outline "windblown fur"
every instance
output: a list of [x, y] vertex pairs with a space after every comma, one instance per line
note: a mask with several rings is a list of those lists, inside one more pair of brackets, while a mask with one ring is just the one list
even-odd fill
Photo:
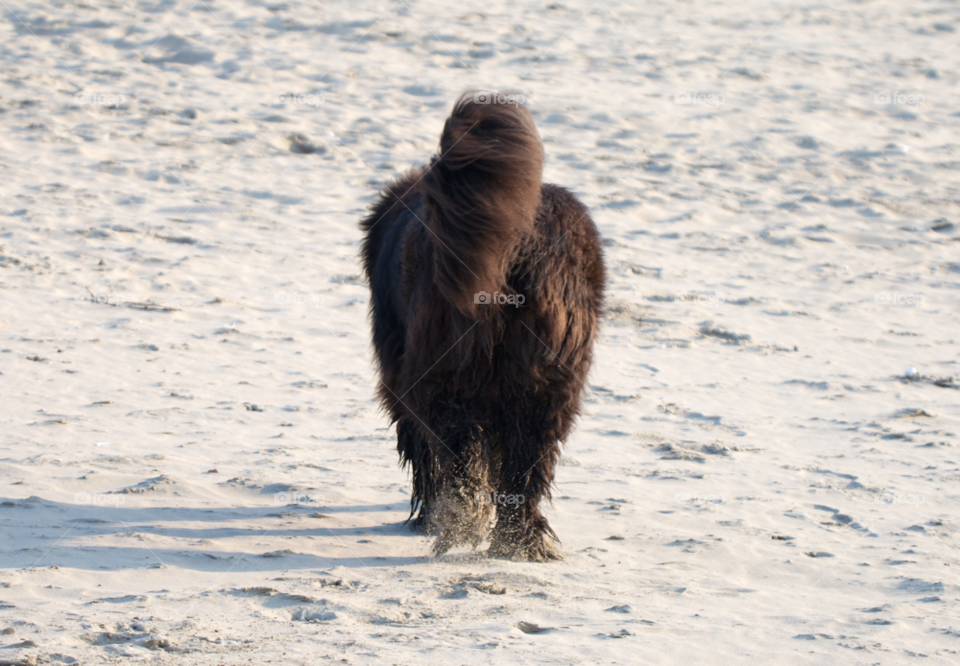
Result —
[[600, 237], [584, 206], [568, 190], [541, 182], [544, 152], [530, 112], [519, 103], [478, 103], [470, 92], [456, 103], [441, 136], [439, 151], [426, 167], [415, 169], [387, 186], [360, 225], [365, 234], [361, 257], [372, 291], [373, 341], [380, 373], [379, 397], [397, 427], [399, 459], [413, 471], [411, 512], [415, 527], [438, 536], [433, 549], [437, 555], [461, 543], [476, 547], [489, 537], [491, 556], [541, 561], [558, 558], [557, 537], [540, 511], [540, 502], [548, 499], [561, 444], [575, 424], [602, 305], [605, 274]]

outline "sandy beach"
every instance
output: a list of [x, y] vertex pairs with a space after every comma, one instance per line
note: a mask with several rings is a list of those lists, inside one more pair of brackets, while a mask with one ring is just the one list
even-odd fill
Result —
[[[0, 0], [0, 611], [0, 664], [658, 664], [950, 664], [960, 655], [960, 18], [954, 2], [682, 2], [442, 3], [435, 0], [331, 3], [272, 0], [122, 0], [91, 4]], [[544, 180], [570, 188], [587, 205], [604, 239], [610, 290], [583, 414], [564, 452], [548, 517], [561, 539], [564, 560], [546, 565], [489, 559], [465, 549], [432, 559], [429, 540], [405, 528], [411, 480], [398, 466], [395, 433], [376, 403], [366, 285], [358, 263], [359, 220], [383, 184], [431, 156], [453, 101], [466, 90], [509, 90], [532, 110], [547, 153]]]

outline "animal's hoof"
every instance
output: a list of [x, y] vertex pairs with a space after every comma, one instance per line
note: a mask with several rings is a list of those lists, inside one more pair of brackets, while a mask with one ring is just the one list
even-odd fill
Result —
[[495, 540], [486, 552], [488, 557], [518, 561], [545, 562], [562, 560], [563, 556], [556, 542], [542, 535], [536, 535], [518, 542], [506, 540]]
[[429, 536], [436, 534], [436, 529], [432, 522], [426, 518], [425, 514], [422, 511], [416, 518], [408, 521], [407, 524], [411, 531], [418, 534]]

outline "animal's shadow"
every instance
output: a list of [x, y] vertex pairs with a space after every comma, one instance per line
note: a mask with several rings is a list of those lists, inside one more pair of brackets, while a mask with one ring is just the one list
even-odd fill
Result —
[[[196, 507], [132, 507], [61, 503], [35, 497], [24, 499], [0, 498], [0, 570], [58, 566], [65, 568], [109, 571], [170, 566], [199, 571], [268, 571], [333, 568], [337, 567], [405, 566], [429, 562], [426, 543], [422, 548], [423, 556], [390, 557], [386, 537], [421, 537], [402, 521], [370, 525], [344, 526], [351, 514], [374, 512], [407, 514], [408, 504], [329, 506], [308, 506], [297, 504], [282, 506], [200, 508]], [[346, 520], [331, 520], [335, 516]]]

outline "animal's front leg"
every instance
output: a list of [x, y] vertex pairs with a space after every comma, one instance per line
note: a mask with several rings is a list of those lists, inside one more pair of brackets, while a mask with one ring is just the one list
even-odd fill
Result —
[[430, 520], [439, 535], [432, 549], [435, 555], [443, 554], [453, 547], [466, 544], [476, 549], [489, 533], [494, 510], [489, 498], [493, 489], [489, 482], [489, 454], [485, 451], [482, 428], [473, 422], [446, 430], [444, 439], [437, 438], [430, 440], [439, 461], [438, 495], [429, 514]]

